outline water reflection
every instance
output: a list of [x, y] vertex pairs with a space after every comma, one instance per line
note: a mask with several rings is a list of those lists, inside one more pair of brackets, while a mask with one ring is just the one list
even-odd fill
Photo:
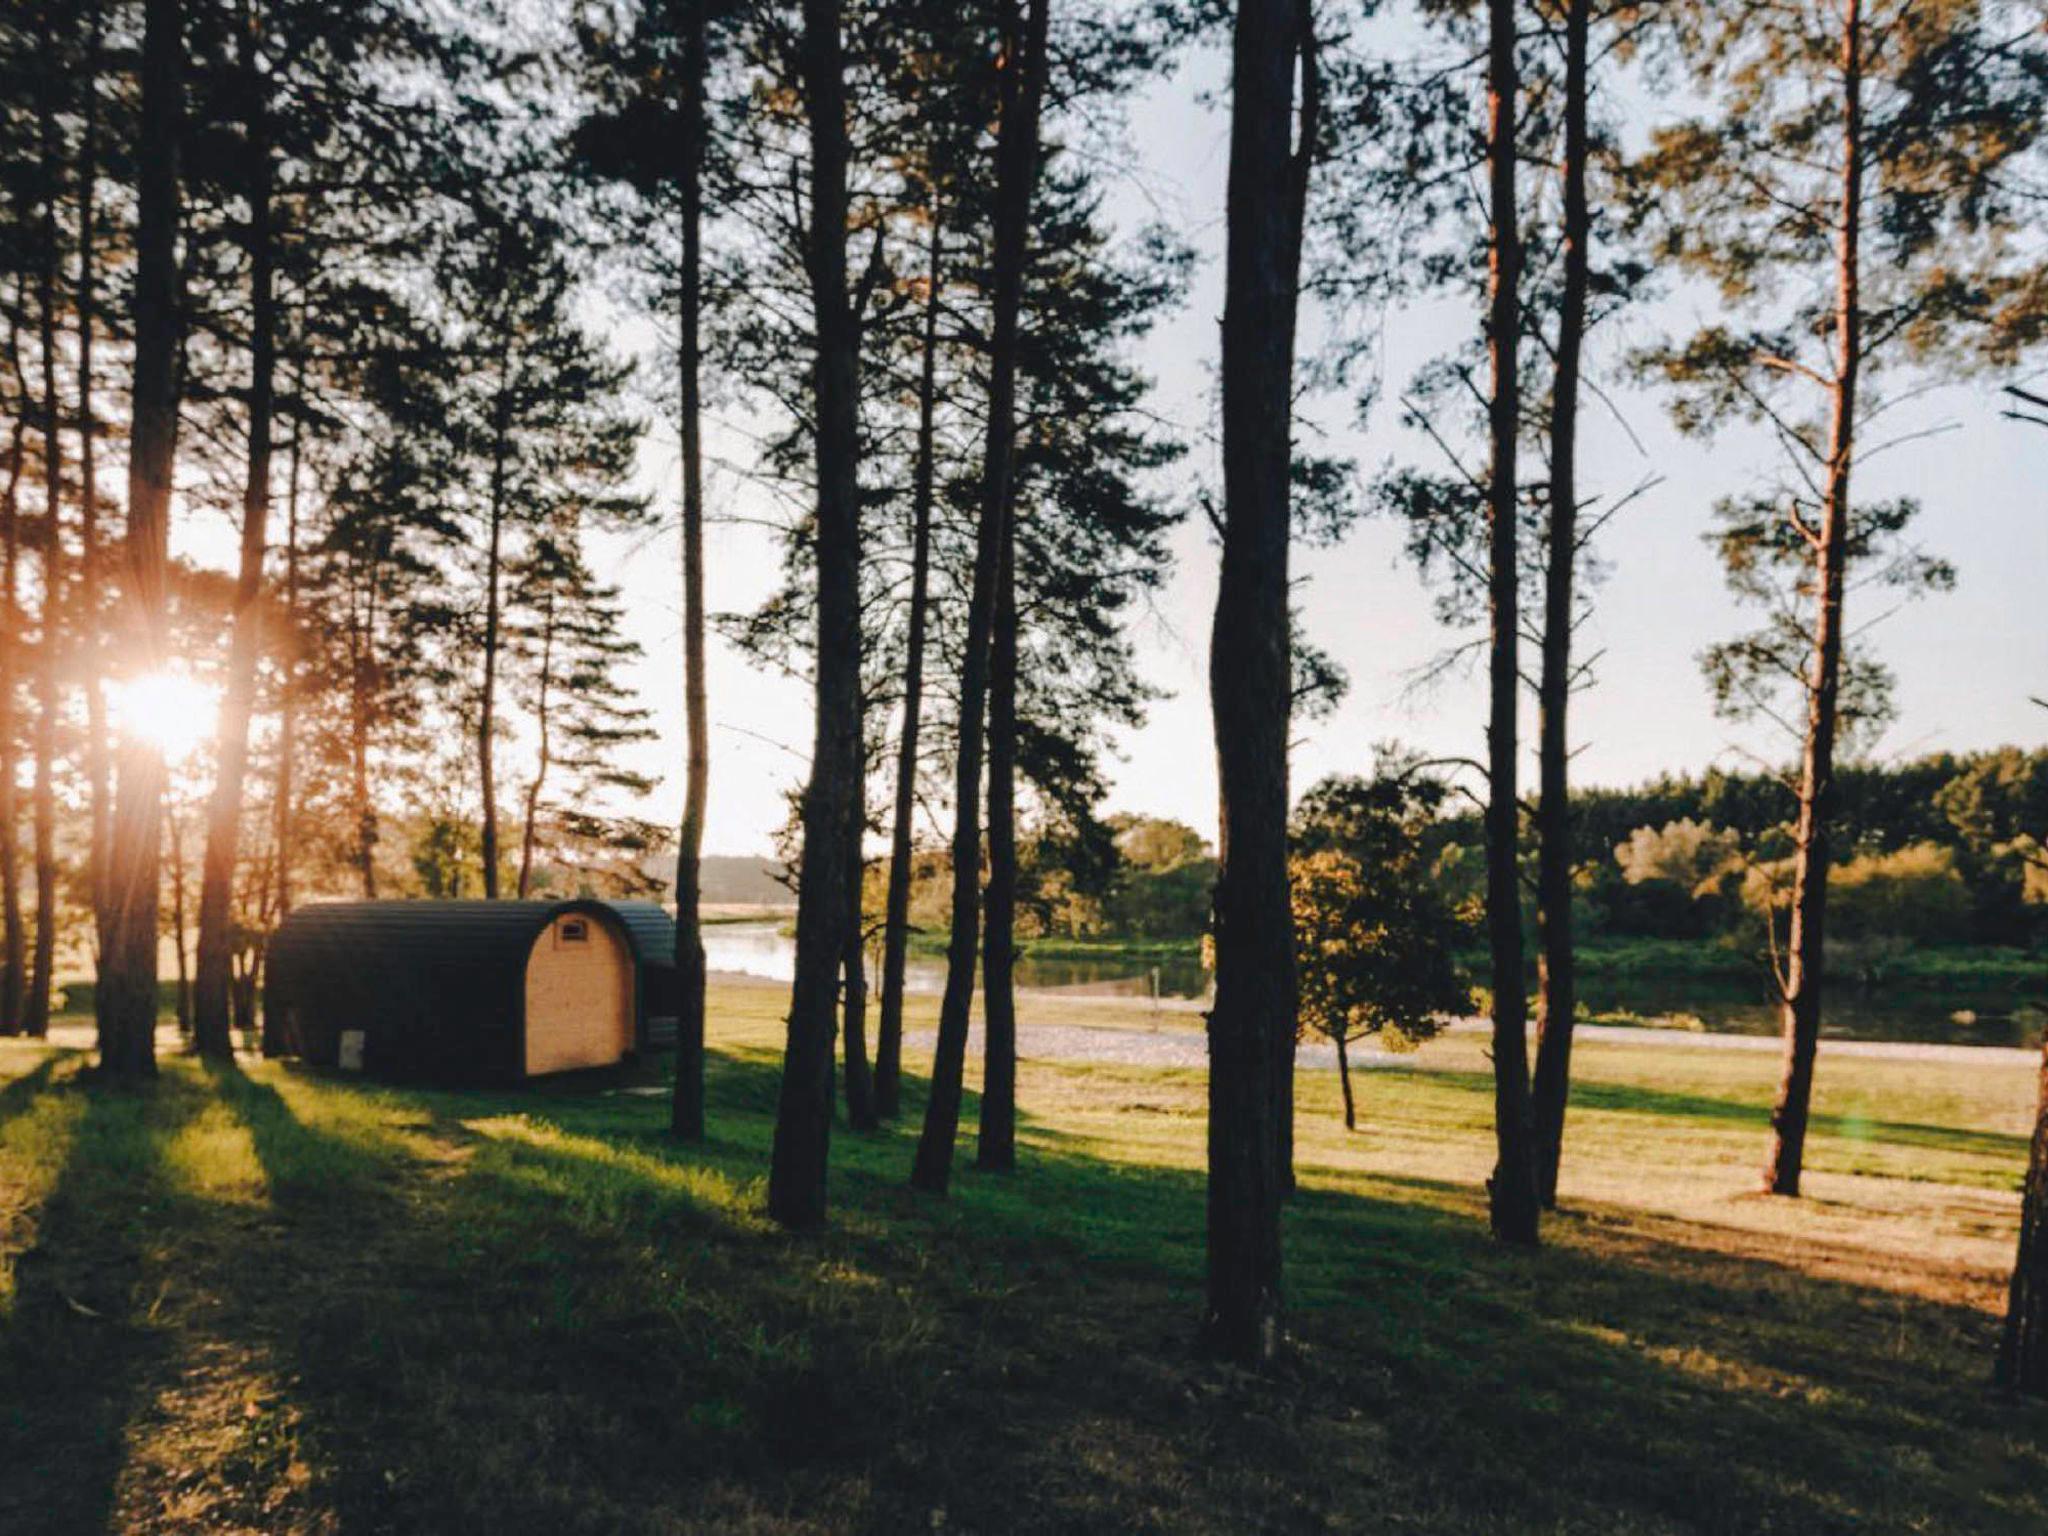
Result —
[[[1026, 954], [1016, 965], [1016, 982], [1021, 990], [1082, 995], [1199, 998], [1207, 994], [1209, 979], [1198, 959], [1135, 960], [1122, 957], [1037, 957]], [[709, 924], [703, 932], [709, 970], [779, 980], [790, 980], [794, 973], [794, 943], [780, 922]], [[943, 990], [946, 966], [942, 957], [912, 953], [906, 965], [906, 988], [912, 992], [937, 993]]]

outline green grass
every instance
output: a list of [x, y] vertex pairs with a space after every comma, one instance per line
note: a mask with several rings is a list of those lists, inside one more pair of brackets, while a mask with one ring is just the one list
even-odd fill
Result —
[[2048, 1408], [2006, 1402], [1986, 1385], [2032, 1098], [2031, 1075], [2006, 1063], [1823, 1058], [1807, 1200], [1753, 1195], [1774, 1063], [1767, 1053], [1583, 1043], [1561, 1216], [1535, 1256], [1499, 1251], [1483, 1231], [1491, 1099], [1481, 1040], [1456, 1035], [1360, 1077], [1366, 1131], [1345, 1136], [1327, 1075], [1301, 1078], [1300, 1189], [1288, 1216], [1290, 1349], [1280, 1370], [1256, 1380], [1194, 1358], [1203, 1229], [1201, 1073], [1026, 1062], [1022, 1167], [1006, 1177], [971, 1171], [972, 1094], [953, 1197], [933, 1202], [903, 1187], [919, 1108], [890, 1132], [834, 1138], [832, 1227], [813, 1238], [782, 1235], [761, 1214], [783, 997], [768, 987], [714, 991], [713, 1141], [694, 1151], [667, 1142], [663, 1099], [620, 1093], [631, 1073], [492, 1093], [399, 1093], [269, 1064], [225, 1073], [175, 1059], [153, 1090], [121, 1093], [89, 1081], [78, 1055], [0, 1041], [0, 1531], [39, 1532], [1243, 1532], [2037, 1532], [2048, 1527]]

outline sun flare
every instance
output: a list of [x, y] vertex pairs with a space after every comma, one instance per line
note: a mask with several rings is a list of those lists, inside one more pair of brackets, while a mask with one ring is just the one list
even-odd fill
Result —
[[179, 763], [190, 757], [214, 731], [218, 703], [215, 693], [190, 675], [179, 671], [158, 671], [118, 681], [108, 688], [108, 711], [116, 730], [124, 737], [142, 740], [156, 749], [169, 763]]

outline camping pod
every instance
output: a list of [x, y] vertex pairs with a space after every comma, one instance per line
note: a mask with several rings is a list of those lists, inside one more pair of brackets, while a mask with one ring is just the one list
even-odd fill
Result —
[[606, 903], [625, 924], [632, 938], [639, 971], [640, 993], [639, 1047], [642, 1051], [674, 1048], [680, 1003], [675, 962], [676, 920], [663, 906], [653, 901], [617, 900]]
[[296, 908], [270, 942], [265, 1006], [284, 1049], [314, 1064], [353, 1070], [387, 1080], [451, 1084], [512, 1082], [558, 1072], [615, 1065], [645, 1043], [640, 941], [651, 925], [632, 922], [601, 901], [416, 901], [319, 902]]

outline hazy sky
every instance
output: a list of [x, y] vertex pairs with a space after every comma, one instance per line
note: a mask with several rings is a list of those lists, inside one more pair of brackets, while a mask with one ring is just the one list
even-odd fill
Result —
[[[1898, 672], [1900, 721], [1878, 748], [1882, 756], [2048, 740], [2048, 712], [2028, 704], [2028, 694], [2048, 694], [2048, 431], [2001, 419], [1996, 377], [1979, 389], [1946, 388], [1893, 413], [1889, 434], [1947, 425], [1951, 431], [1880, 454], [1859, 469], [1859, 498], [1909, 494], [1922, 499], [1921, 540], [1957, 565], [1958, 590], [1894, 614], [1866, 638]], [[1741, 623], [1702, 536], [1715, 498], [1767, 479], [1780, 467], [1773, 444], [1756, 431], [1732, 428], [1711, 445], [1677, 437], [1655, 398], [1617, 388], [1614, 397], [1642, 450], [1604, 409], [1587, 408], [1581, 473], [1588, 488], [1613, 493], [1656, 473], [1663, 481], [1610, 525], [1599, 547], [1612, 568], [1581, 646], [1602, 652], [1597, 685], [1574, 703], [1578, 780], [1612, 784], [1739, 759], [1739, 749], [1786, 755], [1766, 731], [1738, 731], [1713, 716], [1695, 656]], [[1366, 522], [1339, 547], [1298, 557], [1309, 634], [1349, 670], [1352, 691], [1337, 715], [1306, 729], [1293, 766], [1298, 789], [1328, 772], [1365, 767], [1375, 742], [1395, 737], [1439, 755], [1475, 756], [1482, 750], [1483, 678], [1455, 678], [1417, 698], [1409, 681], [1448, 641], [1390, 525]], [[1195, 244], [1205, 258], [1188, 304], [1159, 328], [1138, 357], [1157, 382], [1156, 407], [1200, 444], [1186, 470], [1218, 480], [1209, 403], [1217, 345], [1227, 120], [1197, 99], [1223, 82], [1222, 60], [1211, 52], [1153, 88], [1131, 110], [1132, 163], [1115, 184], [1111, 205], [1128, 227], [1163, 217]], [[1171, 695], [1119, 743], [1109, 807], [1172, 815], [1214, 834], [1216, 781], [1204, 675], [1217, 557], [1206, 528], [1191, 522], [1175, 535], [1176, 572], [1136, 632], [1143, 672]], [[763, 853], [804, 775], [812, 725], [808, 692], [794, 680], [764, 675], [715, 646], [709, 680], [714, 737], [708, 852]], [[682, 749], [677, 540], [673, 531], [603, 544], [598, 558], [627, 589], [648, 659], [636, 678], [663, 731], [638, 762], [665, 778], [652, 806], [666, 819], [680, 805]], [[715, 469], [708, 483], [713, 514], [736, 518], [708, 532], [708, 600], [715, 610], [744, 610], [771, 589], [778, 559], [772, 533], [743, 520], [768, 510], [735, 469]], [[1417, 364], [1469, 333], [1479, 319], [1468, 306], [1437, 303], [1390, 316], [1385, 337], [1385, 392], [1397, 393]], [[1441, 468], [1427, 440], [1402, 430], [1384, 405], [1366, 429], [1335, 438], [1370, 472], [1392, 457]], [[1698, 322], [1691, 306], [1666, 300], [1595, 337], [1594, 368], [1658, 334]], [[677, 482], [673, 444], [655, 442], [643, 458], [648, 484], [672, 510]], [[739, 467], [748, 454], [744, 420], [712, 423], [711, 451]], [[628, 323], [617, 332], [624, 345], [645, 328]]]

